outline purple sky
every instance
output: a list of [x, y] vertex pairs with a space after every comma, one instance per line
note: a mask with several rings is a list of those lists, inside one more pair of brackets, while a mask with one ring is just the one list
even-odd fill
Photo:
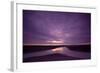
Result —
[[90, 34], [91, 27], [90, 29], [91, 25], [91, 14], [89, 13], [81, 13], [77, 12], [79, 13], [73, 12], [63, 12], [47, 11], [43, 11], [27, 10], [23, 10], [23, 43], [26, 44], [31, 44], [40, 43], [38, 44], [43, 43], [41, 44], [49, 43], [51, 43], [47, 41], [63, 41], [63, 43], [68, 44], [85, 43], [90, 43], [90, 38], [91, 32]]

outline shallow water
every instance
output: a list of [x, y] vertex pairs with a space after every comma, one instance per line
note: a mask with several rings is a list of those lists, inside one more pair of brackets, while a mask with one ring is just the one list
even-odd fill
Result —
[[[67, 45], [51, 46], [53, 45], [49, 46], [44, 45], [46, 46], [37, 45], [39, 46], [28, 46], [24, 45], [23, 48], [23, 60], [24, 64], [26, 62], [34, 62], [49, 61], [58, 61], [67, 60], [65, 61], [70, 60], [77, 60], [90, 59], [91, 57], [91, 49], [90, 45], [73, 45], [67, 46], [69, 45], [65, 46]], [[52, 49], [57, 49], [58, 47], [58, 53], [57, 51], [55, 52], [52, 51]], [[59, 48], [63, 48], [63, 52], [61, 52], [60, 53]]]

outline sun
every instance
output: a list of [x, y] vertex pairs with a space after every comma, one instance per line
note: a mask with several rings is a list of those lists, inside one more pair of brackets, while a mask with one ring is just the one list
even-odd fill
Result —
[[65, 42], [62, 40], [52, 40], [47, 42], [55, 44], [61, 44]]

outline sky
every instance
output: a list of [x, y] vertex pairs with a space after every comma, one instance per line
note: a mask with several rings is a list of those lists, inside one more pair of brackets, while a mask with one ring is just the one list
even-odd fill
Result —
[[91, 35], [91, 14], [89, 13], [71, 12], [67, 12], [45, 11], [28, 10], [23, 10], [23, 44], [52, 44], [56, 43], [71, 44], [88, 43], [90, 43]]

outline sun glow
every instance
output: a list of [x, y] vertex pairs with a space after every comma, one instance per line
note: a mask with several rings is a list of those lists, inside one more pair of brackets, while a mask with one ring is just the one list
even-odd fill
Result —
[[65, 43], [61, 40], [53, 40], [51, 41], [47, 41], [50, 43], [56, 43], [54, 44]]

